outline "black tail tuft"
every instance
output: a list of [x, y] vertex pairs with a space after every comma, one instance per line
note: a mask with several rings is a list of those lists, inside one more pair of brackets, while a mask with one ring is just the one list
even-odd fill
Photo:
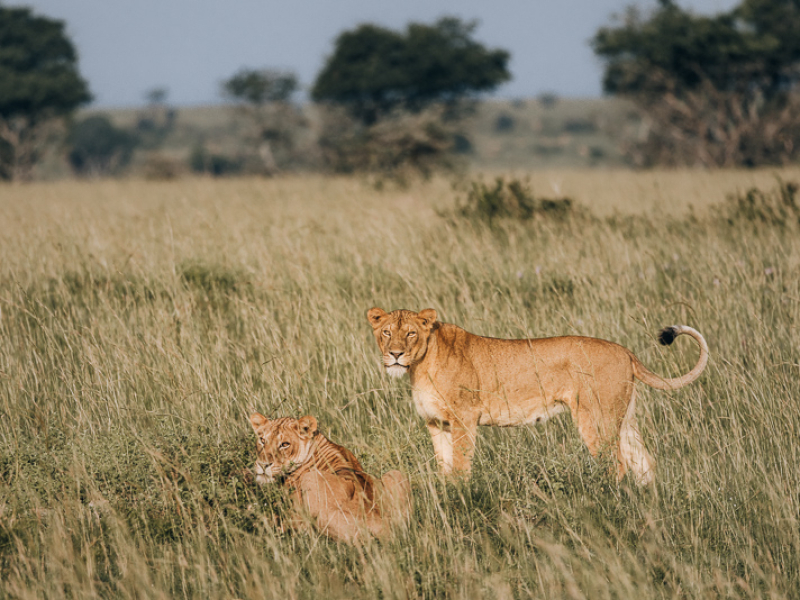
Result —
[[658, 340], [661, 345], [666, 346], [671, 345], [677, 336], [677, 328], [670, 326], [672, 327], [667, 327], [661, 330], [658, 337]]

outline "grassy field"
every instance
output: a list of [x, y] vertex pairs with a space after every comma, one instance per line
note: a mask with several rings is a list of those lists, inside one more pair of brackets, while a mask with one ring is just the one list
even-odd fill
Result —
[[[378, 191], [359, 179], [314, 177], [215, 180], [63, 182], [0, 187], [0, 586], [1, 598], [672, 598], [792, 598], [800, 591], [800, 246], [796, 207], [770, 213], [757, 200], [735, 204], [727, 195], [777, 187], [774, 171], [705, 172], [543, 171], [530, 176], [538, 196], [569, 195], [578, 205], [568, 217], [484, 223], [451, 212], [464, 187], [443, 179]], [[426, 428], [413, 409], [408, 381], [387, 379], [364, 312], [375, 304], [386, 309], [434, 307], [442, 318], [480, 334], [509, 337], [579, 334], [606, 338], [629, 347], [657, 374], [684, 373], [696, 360], [696, 346], [684, 337], [666, 350], [654, 343], [659, 328], [680, 322], [703, 332], [712, 351], [709, 366], [697, 382], [677, 392], [655, 392], [639, 384], [638, 416], [646, 444], [657, 461], [656, 484], [642, 490], [629, 477], [618, 486], [603, 461], [590, 458], [567, 414], [537, 428], [481, 428], [471, 481], [446, 483], [437, 475]], [[387, 541], [353, 548], [301, 533], [278, 533], [270, 524], [283, 499], [274, 489], [253, 487], [245, 473], [254, 460], [254, 441], [247, 418], [252, 408], [274, 416], [316, 415], [328, 437], [350, 448], [374, 475], [398, 467], [412, 480], [415, 504], [412, 528]], [[800, 180], [800, 169], [779, 172], [784, 181]]]

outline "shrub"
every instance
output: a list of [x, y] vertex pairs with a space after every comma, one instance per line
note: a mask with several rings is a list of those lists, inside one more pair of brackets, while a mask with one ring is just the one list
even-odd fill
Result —
[[550, 92], [546, 92], [538, 95], [537, 98], [538, 102], [545, 108], [553, 108], [559, 101], [559, 97], [556, 93]]
[[233, 295], [238, 293], [249, 287], [249, 282], [246, 275], [237, 270], [220, 265], [213, 265], [195, 261], [189, 261], [182, 264], [179, 268], [180, 275], [189, 287], [196, 289], [210, 295], [214, 294]]
[[130, 133], [113, 125], [107, 116], [101, 115], [94, 115], [74, 124], [68, 136], [67, 141], [69, 149], [68, 158], [71, 167], [76, 174], [84, 176], [93, 176], [113, 174], [128, 165], [136, 143], [136, 137]]
[[514, 118], [506, 113], [502, 113], [495, 119], [494, 129], [496, 133], [504, 133], [513, 131], [515, 127], [516, 123]]
[[370, 173], [401, 179], [413, 174], [428, 177], [435, 169], [447, 169], [452, 167], [451, 159], [455, 133], [452, 129], [456, 125], [444, 119], [443, 108], [437, 107], [418, 113], [398, 111], [369, 126], [361, 125], [341, 109], [333, 108], [325, 112], [320, 143], [324, 161], [332, 171], [350, 173], [355, 172]]
[[155, 180], [169, 180], [178, 178], [183, 173], [185, 168], [183, 164], [177, 160], [162, 154], [151, 154], [145, 161], [142, 168], [142, 174], [146, 179]]
[[498, 218], [514, 219], [523, 221], [535, 218], [544, 218], [563, 222], [572, 215], [574, 210], [572, 199], [566, 197], [558, 198], [536, 198], [528, 183], [515, 179], [506, 180], [502, 177], [497, 177], [492, 186], [479, 181], [472, 181], [465, 199], [457, 204], [456, 213], [460, 216], [493, 223]]
[[595, 133], [597, 130], [597, 124], [590, 118], [571, 118], [564, 120], [563, 129], [566, 132], [576, 134], [586, 134]]
[[239, 157], [231, 157], [221, 154], [208, 151], [204, 146], [198, 145], [192, 151], [189, 158], [189, 166], [192, 172], [206, 174], [216, 177], [241, 173], [245, 162]]
[[798, 201], [798, 194], [800, 186], [797, 182], [788, 182], [778, 179], [776, 188], [766, 191], [753, 187], [743, 192], [728, 195], [728, 202], [726, 209], [728, 221], [732, 223], [744, 221], [782, 227], [796, 226], [800, 224], [800, 205]]

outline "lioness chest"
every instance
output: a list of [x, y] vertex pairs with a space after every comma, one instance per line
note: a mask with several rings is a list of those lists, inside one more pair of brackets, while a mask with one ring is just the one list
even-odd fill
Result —
[[449, 421], [452, 417], [451, 411], [446, 410], [446, 406], [444, 400], [432, 390], [414, 386], [412, 390], [412, 397], [417, 412], [426, 422], [431, 421]]

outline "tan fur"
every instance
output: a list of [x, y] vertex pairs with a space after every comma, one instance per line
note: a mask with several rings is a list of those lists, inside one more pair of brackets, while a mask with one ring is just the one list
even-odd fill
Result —
[[337, 540], [351, 543], [358, 542], [365, 532], [380, 537], [388, 533], [390, 524], [405, 524], [410, 516], [411, 504], [410, 486], [406, 477], [398, 471], [390, 471], [379, 480], [364, 472], [356, 457], [347, 449], [330, 441], [318, 431], [316, 419], [310, 415], [300, 419], [284, 418], [270, 420], [256, 412], [249, 418], [257, 439], [256, 482], [261, 483], [276, 482], [291, 489], [295, 524], [302, 522], [301, 515], [306, 513], [319, 530]]
[[663, 343], [668, 344], [678, 335], [687, 334], [700, 343], [700, 356], [693, 370], [679, 378], [663, 379], [646, 369], [630, 351], [620, 345], [600, 339], [574, 336], [521, 340], [505, 340], [474, 335], [454, 325], [438, 322], [435, 309], [419, 311], [398, 310], [388, 313], [375, 307], [366, 313], [383, 356], [384, 368], [393, 376], [410, 375], [413, 398], [417, 411], [426, 421], [439, 465], [444, 473], [469, 472], [478, 425], [515, 426], [543, 422], [557, 413], [569, 410], [587, 447], [594, 456], [606, 449], [616, 450], [619, 480], [630, 468], [640, 484], [649, 483], [653, 477], [653, 462], [643, 445], [636, 420], [634, 379], [638, 379], [658, 389], [676, 389], [696, 379], [705, 367], [708, 357], [707, 343], [698, 332], [686, 326], [667, 328], [672, 335]]

